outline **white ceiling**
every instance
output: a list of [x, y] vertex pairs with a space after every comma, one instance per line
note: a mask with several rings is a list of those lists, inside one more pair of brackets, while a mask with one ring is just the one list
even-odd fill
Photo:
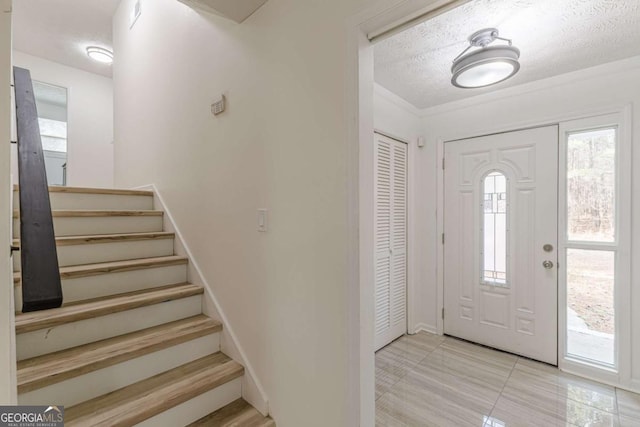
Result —
[[[633, 56], [640, 55], [640, 0], [475, 0], [447, 13], [425, 22], [381, 42], [375, 46], [375, 81], [419, 108], [425, 108], [495, 90], [557, 75]], [[492, 87], [481, 89], [459, 89], [450, 84], [452, 60], [468, 45], [467, 38], [472, 32], [487, 27], [498, 28], [502, 37], [511, 38], [514, 45], [521, 50], [521, 70], [515, 77]]]
[[17, 50], [87, 71], [110, 77], [112, 73], [111, 66], [91, 60], [86, 54], [85, 48], [91, 44], [112, 50], [112, 18], [120, 0], [18, 0], [13, 2], [13, 46]]

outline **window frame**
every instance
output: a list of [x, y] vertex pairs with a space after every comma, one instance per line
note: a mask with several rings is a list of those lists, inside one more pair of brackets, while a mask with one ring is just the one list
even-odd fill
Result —
[[[559, 123], [559, 202], [558, 206], [559, 228], [558, 254], [559, 282], [559, 367], [568, 371], [590, 376], [603, 381], [620, 382], [620, 372], [628, 372], [631, 364], [630, 357], [631, 330], [630, 319], [630, 245], [631, 149], [630, 138], [623, 113], [614, 113]], [[615, 152], [614, 206], [615, 214], [613, 218], [615, 222], [614, 239], [611, 243], [586, 240], [570, 240], [568, 230], [568, 140], [571, 135], [612, 128], [616, 129]], [[614, 252], [614, 363], [611, 365], [568, 352], [567, 305], [568, 301], [567, 258], [567, 251], [572, 249]]]
[[[67, 129], [68, 123], [59, 120], [43, 118], [44, 117], [38, 117], [39, 126], [41, 130], [40, 134], [41, 138], [48, 138], [57, 140], [64, 141], [64, 147], [65, 147], [64, 151], [54, 150], [46, 150], [43, 142], [43, 150], [51, 151], [68, 154], [68, 133]], [[53, 135], [45, 131], [42, 131], [43, 128], [41, 120], [47, 120], [51, 122], [63, 123], [65, 126], [65, 136], [61, 137], [56, 135]]]
[[[592, 128], [582, 129], [567, 131], [564, 135], [564, 145], [561, 150], [565, 159], [564, 166], [564, 186], [559, 190], [564, 192], [565, 202], [560, 208], [564, 210], [565, 228], [560, 230], [564, 233], [563, 237], [568, 245], [581, 245], [585, 244], [590, 247], [597, 247], [602, 249], [609, 248], [617, 248], [619, 236], [618, 224], [619, 220], [618, 204], [619, 192], [619, 162], [620, 130], [619, 125], [611, 125], [607, 126], [600, 126]], [[614, 171], [615, 175], [614, 184], [614, 209], [615, 213], [613, 217], [614, 223], [614, 236], [613, 241], [604, 241], [590, 240], [570, 239], [568, 229], [568, 216], [569, 212], [568, 199], [568, 170], [567, 161], [569, 145], [568, 140], [571, 136], [585, 133], [606, 130], [615, 129], [615, 142]]]

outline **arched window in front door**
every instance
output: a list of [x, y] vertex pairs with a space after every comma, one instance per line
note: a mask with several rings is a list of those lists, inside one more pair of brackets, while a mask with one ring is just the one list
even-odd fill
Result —
[[497, 171], [493, 171], [485, 176], [482, 182], [483, 203], [482, 208], [482, 229], [481, 234], [482, 246], [481, 263], [482, 267], [481, 276], [483, 284], [502, 286], [507, 286], [507, 261], [508, 231], [508, 182], [505, 175]]

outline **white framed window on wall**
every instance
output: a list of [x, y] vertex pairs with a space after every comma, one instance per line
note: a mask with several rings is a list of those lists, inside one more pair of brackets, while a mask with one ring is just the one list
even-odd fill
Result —
[[559, 236], [559, 257], [561, 269], [559, 273], [560, 363], [563, 367], [617, 382], [630, 370], [630, 230], [631, 144], [623, 113], [616, 113], [560, 123]]

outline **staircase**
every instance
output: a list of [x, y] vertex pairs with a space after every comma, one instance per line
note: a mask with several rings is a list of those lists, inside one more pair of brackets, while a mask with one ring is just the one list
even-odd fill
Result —
[[[163, 212], [153, 210], [153, 192], [143, 191], [50, 187], [50, 195], [64, 300], [62, 308], [26, 313], [16, 313], [18, 400], [20, 404], [65, 406], [65, 426], [238, 426], [267, 427], [276, 426], [272, 419], [264, 416], [242, 399], [243, 367], [220, 351], [220, 334], [223, 324], [202, 314], [204, 289], [187, 281], [188, 258], [174, 254], [174, 233], [163, 232]], [[14, 256], [16, 307], [21, 307], [20, 258]], [[19, 217], [14, 214], [14, 236], [19, 236]]]

